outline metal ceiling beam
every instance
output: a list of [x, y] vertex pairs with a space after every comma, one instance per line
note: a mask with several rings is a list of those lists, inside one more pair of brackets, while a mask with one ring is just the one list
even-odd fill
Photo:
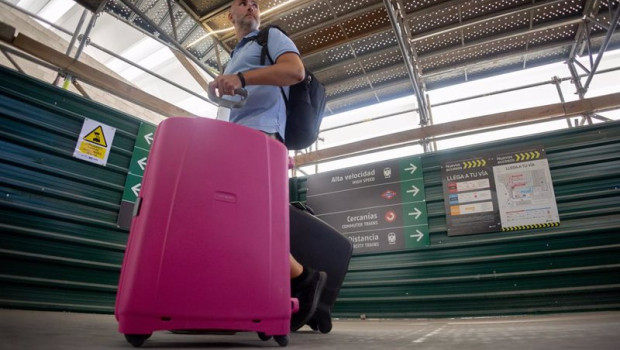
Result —
[[[376, 88], [375, 89], [377, 94], [385, 90], [393, 89], [393, 88], [401, 86], [404, 88], [411, 88], [410, 79], [406, 78], [401, 80], [382, 85]], [[357, 93], [350, 94], [333, 99], [328, 98], [327, 106], [332, 106], [330, 105], [341, 103], [345, 103], [349, 101], [354, 100], [358, 97], [364, 94], [368, 94], [368, 91], [364, 90]]]
[[[488, 15], [481, 19], [475, 19], [453, 25], [444, 29], [442, 28], [418, 35], [411, 38], [414, 42], [426, 39], [431, 36], [443, 34], [450, 31], [459, 30], [463, 30], [487, 21], [496, 19], [521, 12], [526, 11], [536, 10], [546, 6], [556, 5], [567, 0], [549, 0], [541, 2], [537, 2], [509, 10], [499, 12], [495, 14]], [[440, 10], [455, 4], [452, 2], [444, 3], [406, 15], [408, 21], [422, 13], [426, 13]], [[362, 36], [355, 38], [358, 40], [364, 39], [376, 34], [381, 34], [392, 31], [392, 28], [387, 28], [384, 30], [369, 32]], [[327, 46], [319, 50], [304, 55], [305, 58], [316, 55], [329, 48], [334, 48], [343, 44], [339, 44]], [[318, 29], [316, 28], [310, 29], [303, 32], [296, 33], [291, 37], [294, 39], [300, 35], [304, 35]], [[341, 17], [340, 21], [346, 20], [349, 17]], [[327, 26], [322, 24], [320, 28]], [[363, 12], [368, 12], [365, 8]], [[356, 16], [359, 14], [351, 14]], [[372, 7], [373, 11], [376, 8]]]
[[450, 55], [459, 51], [482, 45], [487, 45], [501, 41], [517, 37], [535, 34], [548, 30], [573, 25], [579, 23], [582, 19], [570, 19], [566, 20], [562, 20], [548, 23], [544, 25], [536, 27], [532, 29], [528, 29], [510, 32], [505, 34], [470, 42], [468, 44], [436, 51], [418, 56], [420, 60], [429, 60], [444, 55]]
[[586, 18], [592, 15], [597, 15], [600, 4], [600, 0], [586, 0], [582, 14], [582, 21], [578, 29], [574, 39], [574, 44], [571, 49], [569, 57], [570, 59], [574, 59], [576, 56], [578, 51], [583, 51], [585, 44], [585, 32], [589, 29], [587, 26], [587, 21], [583, 18]]
[[607, 49], [611, 38], [615, 31], [618, 26], [618, 22], [620, 19], [620, 4], [614, 14], [611, 20], [611, 24], [607, 31], [603, 42], [598, 52], [595, 60], [591, 68], [588, 72], [588, 76], [586, 82], [583, 86], [585, 90], [584, 93], [588, 90], [589, 86], [594, 75], [603, 56], [603, 54]]
[[[309, 0], [301, 1], [297, 0], [294, 7], [284, 7], [280, 10], [272, 12], [265, 16], [261, 15], [261, 26], [263, 27], [274, 22], [279, 18], [286, 16], [297, 11], [301, 8], [320, 1], [322, 0]], [[361, 13], [365, 13], [383, 7], [381, 4], [378, 4], [360, 9], [348, 14], [344, 17], [335, 18], [321, 23], [319, 27], [323, 28], [328, 27], [349, 18], [354, 18]], [[313, 27], [294, 33], [290, 33], [291, 40], [312, 32], [318, 28]], [[219, 39], [223, 42], [230, 40], [236, 35], [232, 31], [225, 34]], [[206, 22], [209, 18], [206, 18], [202, 21]], [[227, 10], [228, 6], [224, 9]]]
[[424, 97], [423, 85], [420, 82], [418, 71], [418, 66], [416, 54], [411, 44], [410, 40], [411, 36], [409, 32], [409, 27], [404, 21], [403, 10], [400, 3], [395, 0], [382, 0], [386, 8], [401, 51], [403, 55], [405, 66], [413, 87], [418, 106], [420, 119], [420, 125], [425, 126], [429, 123], [429, 110], [426, 99]]
[[[294, 7], [290, 6], [283, 6], [280, 10], [269, 13], [268, 17], [278, 17], [286, 15], [297, 10], [297, 8], [310, 4], [319, 2], [324, 0], [299, 0], [295, 2]], [[207, 21], [213, 17], [218, 16], [230, 8], [230, 1], [226, 2], [218, 8], [199, 18], [195, 13], [197, 20], [202, 22]], [[191, 11], [186, 3], [187, 0], [176, 0], [183, 6], [187, 8], [189, 13]], [[268, 11], [266, 10], [260, 12]]]
[[[397, 48], [393, 46], [391, 46], [375, 52], [338, 62], [315, 71], [315, 74], [319, 74], [338, 67], [349, 64], [354, 64], [363, 60], [381, 55], [381, 54], [391, 52]], [[511, 33], [501, 36], [492, 38], [491, 41], [504, 40], [511, 37], [522, 35], [527, 35], [545, 30], [572, 24], [579, 22], [579, 19], [573, 19], [547, 24], [545, 26], [530, 30], [526, 30], [515, 33]], [[484, 44], [490, 41], [482, 41], [473, 42], [464, 46], [459, 46], [454, 48], [433, 52], [423, 55], [418, 55], [418, 60], [425, 60], [443, 54], [448, 54], [474, 46]], [[552, 45], [552, 47], [563, 46], [567, 46], [567, 42], [560, 45]], [[427, 74], [421, 74], [422, 79], [427, 76]], [[528, 49], [526, 51], [528, 54], [532, 49]], [[525, 53], [521, 52], [516, 55], [522, 55]], [[536, 51], [539, 51], [540, 47], [536, 47]], [[451, 66], [450, 70], [452, 70], [456, 66]]]
[[[466, 63], [455, 65], [439, 70], [427, 72], [420, 77], [425, 81], [426, 81], [430, 78], [440, 75], [454, 73], [454, 71], [463, 70], [470, 70], [473, 68], [477, 68], [490, 65], [495, 64], [499, 61], [508, 60], [518, 57], [527, 56], [540, 52], [555, 51], [564, 47], [568, 48], [572, 45], [573, 41], [559, 42], [537, 47], [535, 51], [520, 52], [516, 53], [511, 53], [492, 57], [487, 59], [487, 60], [474, 63]], [[328, 105], [340, 103], [343, 103], [348, 100], [354, 100], [358, 96], [366, 92], [365, 90], [364, 92], [356, 93], [334, 99], [328, 98]], [[402, 80], [381, 86], [377, 90], [378, 92], [403, 84], [407, 79]], [[327, 85], [328, 90], [333, 85], [342, 83], [348, 80], [354, 80], [355, 77], [342, 81], [340, 81]], [[386, 71], [397, 67], [401, 64], [395, 64], [382, 68]], [[597, 40], [600, 39], [604, 36], [602, 34], [593, 38]], [[461, 75], [465, 75], [465, 71], [458, 74]], [[620, 38], [620, 33], [615, 34]]]
[[[564, 81], [568, 81], [574, 79], [570, 77], [561, 78], [557, 77], [552, 77], [551, 80], [547, 80], [541, 82], [523, 85], [517, 87], [499, 90], [446, 101], [444, 101], [432, 104], [431, 107], [437, 107], [465, 101], [501, 94], [508, 92], [517, 91], [537, 87], [548, 85], [555, 85], [561, 102], [565, 103], [561, 89], [559, 84]], [[346, 127], [365, 123], [370, 121], [374, 121], [384, 119], [395, 116], [413, 112], [418, 113], [417, 107], [412, 109], [407, 109], [370, 118], [346, 124], [320, 130], [321, 133], [339, 129]], [[619, 71], [620, 67], [619, 67], [596, 71], [598, 74], [602, 74]], [[389, 89], [403, 84], [403, 82], [401, 81], [382, 86], [382, 89]], [[593, 118], [605, 121], [609, 121], [611, 119], [593, 114]], [[343, 99], [333, 101], [337, 103], [345, 100], [348, 98], [341, 98]], [[585, 77], [586, 75], [582, 73], [581, 77]], [[506, 128], [501, 126], [497, 129]], [[570, 118], [566, 120], [570, 122]], [[569, 123], [569, 127], [573, 126]]]
[[143, 13], [132, 3], [128, 0], [119, 0], [153, 28], [165, 39], [171, 43], [177, 49], [184, 54], [197, 65], [213, 78], [215, 78], [215, 74], [209, 69], [199, 60], [186, 49], [177, 41], [158, 27], [156, 23], [155, 23]]
[[[220, 12], [226, 10], [230, 6], [228, 2], [217, 10], [212, 12], [206, 16], [200, 17], [195, 13], [194, 13], [189, 5], [187, 5], [186, 0], [176, 0], [180, 6], [189, 16], [195, 23], [195, 26], [184, 36], [180, 42], [184, 43], [184, 47], [188, 47], [191, 43], [185, 43], [197, 28], [201, 28], [205, 33], [201, 40], [204, 40], [208, 34], [212, 33], [215, 31], [207, 25], [203, 20], [205, 18], [209, 18], [216, 15]], [[217, 51], [217, 47], [220, 46], [229, 53], [231, 50], [231, 48], [223, 43], [217, 36], [211, 34], [211, 39], [213, 43], [206, 51], [216, 50], [216, 56], [220, 56]], [[218, 63], [219, 65], [219, 58]]]
[[174, 15], [173, 6], [171, 0], [167, 0], [168, 14], [173, 31], [174, 38], [178, 43], [179, 41], [177, 30], [177, 26], [175, 22]]
[[[375, 97], [376, 102], [380, 102], [380, 98], [374, 92], [374, 88], [373, 83], [367, 73], [366, 69], [359, 59], [355, 64], [361, 69], [363, 74]], [[357, 54], [351, 43], [345, 30], [340, 21], [339, 26], [345, 38], [349, 41], [348, 46], [349, 50], [354, 58], [358, 58]], [[337, 16], [332, 6], [328, 3], [329, 8], [333, 18], [337, 20]]]
[[[328, 92], [332, 88], [341, 85], [357, 85], [358, 80], [362, 80], [366, 81], [366, 77], [364, 73], [353, 77], [348, 78], [344, 80], [332, 83], [326, 86]], [[393, 72], [394, 69], [402, 69], [402, 64], [394, 64], [387, 67], [385, 67], [379, 70], [374, 71], [367, 74], [378, 76], [385, 76]], [[380, 87], [385, 84], [379, 84]], [[365, 90], [367, 92], [369, 91]]]
[[[491, 21], [500, 19], [507, 16], [514, 15], [523, 12], [536, 10], [548, 6], [554, 6], [567, 1], [565, 0], [548, 0], [546, 1], [542, 1], [534, 2], [525, 6], [510, 9], [491, 14], [478, 19], [478, 18], [433, 30], [412, 37], [412, 41], [420, 41], [435, 36], [458, 30], [462, 30]], [[420, 11], [413, 14], [407, 15], [408, 20], [424, 12]], [[459, 7], [463, 5], [460, 3]]]
[[551, 51], [559, 49], [563, 47], [569, 47], [573, 41], [566, 41], [564, 42], [554, 43], [543, 46], [537, 47], [535, 51], [529, 50], [531, 51], [523, 51], [508, 53], [491, 57], [489, 57], [485, 60], [474, 62], [467, 62], [436, 70], [425, 72], [422, 76], [423, 80], [440, 75], [449, 73], [455, 70], [476, 68], [486, 66], [496, 65], [494, 62], [505, 60], [509, 60], [516, 57], [521, 57], [540, 52]]
[[338, 69], [343, 66], [360, 63], [366, 59], [370, 59], [387, 54], [391, 53], [396, 50], [400, 49], [396, 46], [389, 46], [389, 47], [376, 51], [369, 52], [363, 55], [337, 62], [328, 66], [325, 66], [319, 69], [313, 71], [315, 75], [320, 74], [329, 70], [334, 69]]
[[[587, 0], [583, 13], [583, 20], [575, 36], [575, 41], [571, 48], [567, 64], [569, 71], [573, 77], [573, 81], [580, 99], [584, 99], [590, 84], [597, 70], [601, 60], [617, 27], [620, 16], [620, 5], [618, 5], [613, 15], [612, 12], [612, 1], [608, 1], [610, 20], [610, 26], [604, 24], [596, 17], [601, 7], [601, 0]], [[598, 25], [607, 30], [606, 31], [603, 41], [599, 49], [595, 60], [593, 59], [592, 44], [592, 38], [591, 34], [592, 30], [592, 25]], [[586, 47], [590, 65], [589, 69], [576, 60], [578, 52], [583, 52]], [[592, 124], [592, 118], [600, 118], [595, 114], [589, 113], [583, 115], [579, 125]], [[577, 71], [577, 66], [587, 73], [585, 84], [582, 84], [581, 78]]]
[[[128, 21], [129, 23], [133, 22], [137, 15], [135, 12], [132, 12], [129, 16]], [[139, 8], [141, 7], [144, 0], [137, 0], [135, 1], [135, 5], [138, 9]]]
[[578, 51], [582, 52], [586, 45], [586, 39], [589, 34], [590, 29], [588, 23], [585, 19], [595, 12], [598, 12], [600, 5], [600, 0], [587, 0], [584, 7], [582, 20], [574, 39], [574, 42], [571, 48], [567, 62], [568, 69], [574, 79], [573, 82], [576, 85], [577, 93], [582, 99], [585, 95], [585, 92], [581, 83], [581, 80], [578, 76], [575, 66], [575, 61]]

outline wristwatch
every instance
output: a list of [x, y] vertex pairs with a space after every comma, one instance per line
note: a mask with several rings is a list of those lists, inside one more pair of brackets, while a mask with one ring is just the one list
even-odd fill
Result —
[[246, 83], [244, 76], [242, 72], [238, 72], [237, 75], [241, 83], [241, 87], [245, 89]]

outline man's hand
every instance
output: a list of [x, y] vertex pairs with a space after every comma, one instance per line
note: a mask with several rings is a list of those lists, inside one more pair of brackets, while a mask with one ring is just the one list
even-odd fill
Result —
[[239, 78], [236, 74], [229, 75], [221, 75], [216, 77], [214, 81], [209, 84], [209, 88], [214, 95], [217, 91], [217, 96], [221, 97], [224, 95], [234, 95], [235, 90], [242, 87], [242, 84]]

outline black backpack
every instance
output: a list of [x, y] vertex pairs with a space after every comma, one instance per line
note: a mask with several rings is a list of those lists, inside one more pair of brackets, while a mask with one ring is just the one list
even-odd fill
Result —
[[[317, 140], [320, 127], [324, 112], [326, 98], [324, 85], [318, 81], [314, 75], [305, 67], [305, 79], [297, 84], [290, 86], [289, 95], [288, 100], [282, 87], [281, 90], [286, 106], [287, 116], [285, 130], [285, 141], [284, 143], [289, 150], [298, 150], [306, 148], [313, 144]], [[260, 30], [256, 38], [257, 43], [262, 46], [261, 59], [261, 65], [265, 65], [265, 58], [268, 58], [271, 64], [275, 64], [268, 51], [267, 45], [270, 28], [275, 28], [287, 35], [282, 29], [274, 25], [270, 25]]]

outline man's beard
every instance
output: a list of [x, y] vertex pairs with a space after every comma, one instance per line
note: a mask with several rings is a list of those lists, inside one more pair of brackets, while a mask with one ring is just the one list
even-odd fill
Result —
[[247, 15], [246, 14], [239, 22], [240, 27], [253, 30], [258, 29], [259, 25], [260, 25], [260, 21], [258, 18]]

